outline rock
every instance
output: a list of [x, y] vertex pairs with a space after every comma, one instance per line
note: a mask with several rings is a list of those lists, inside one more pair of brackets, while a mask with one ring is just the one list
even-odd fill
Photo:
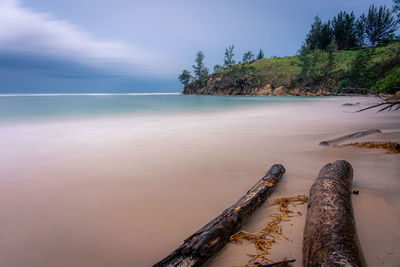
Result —
[[400, 91], [397, 91], [395, 94], [391, 95], [390, 96], [386, 98], [386, 100], [393, 101], [399, 101], [400, 99]]
[[274, 89], [272, 94], [274, 95], [281, 96], [288, 95], [288, 89], [284, 86], [279, 87]]
[[290, 92], [290, 95], [297, 96], [298, 96], [302, 95], [302, 91], [301, 93], [300, 89], [296, 88], [294, 89], [288, 92]]
[[345, 103], [340, 106], [356, 106], [360, 104], [361, 103]]
[[259, 89], [256, 89], [254, 93], [256, 95], [262, 96], [271, 95], [273, 91], [273, 89], [271, 85], [272, 84], [268, 84], [263, 87]]
[[269, 95], [274, 91], [272, 90], [274, 90], [271, 85], [272, 84], [268, 84], [264, 87], [266, 91]]
[[305, 92], [305, 95], [308, 96], [316, 96], [316, 94], [311, 92]]

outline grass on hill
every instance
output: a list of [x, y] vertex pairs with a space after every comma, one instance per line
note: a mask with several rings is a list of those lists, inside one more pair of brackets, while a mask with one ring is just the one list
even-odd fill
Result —
[[[290, 87], [293, 80], [301, 72], [299, 56], [290, 56], [286, 57], [280, 57], [268, 58], [257, 60], [249, 65], [256, 69], [256, 71], [264, 76], [266, 81], [275, 87], [284, 85]], [[357, 57], [361, 50], [349, 50], [347, 51], [338, 51], [334, 52], [335, 61], [332, 72], [341, 73], [349, 72], [352, 61]], [[370, 62], [371, 66], [379, 64], [394, 57], [396, 53], [399, 54], [400, 48], [400, 42], [395, 42], [384, 46], [376, 47], [373, 52]], [[387, 72], [391, 83], [400, 83], [400, 78], [396, 78], [400, 72], [400, 62], [394, 62], [393, 66], [390, 66], [391, 69]], [[322, 51], [316, 63], [316, 69], [323, 69], [328, 59], [328, 54]], [[379, 78], [385, 80], [387, 77], [381, 77]], [[376, 88], [370, 88], [373, 89], [378, 90], [379, 86]], [[369, 49], [371, 48], [364, 48], [363, 50]]]

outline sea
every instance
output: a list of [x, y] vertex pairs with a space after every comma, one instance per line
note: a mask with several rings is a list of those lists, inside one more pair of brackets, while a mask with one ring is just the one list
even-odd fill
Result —
[[121, 115], [134, 116], [172, 114], [219, 111], [262, 105], [273, 105], [281, 103], [304, 101], [310, 101], [305, 97], [282, 97], [278, 96], [270, 97], [244, 96], [220, 96], [198, 95], [185, 95], [178, 93], [76, 93], [74, 94], [0, 94], [0, 123], [15, 121], [71, 119], [85, 118], [121, 116]]

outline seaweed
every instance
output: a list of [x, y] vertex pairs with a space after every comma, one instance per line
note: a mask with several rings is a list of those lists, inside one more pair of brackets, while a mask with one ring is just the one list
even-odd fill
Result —
[[255, 233], [251, 233], [241, 230], [230, 237], [230, 241], [241, 243], [243, 240], [247, 240], [255, 244], [258, 254], [247, 254], [251, 258], [245, 266], [234, 266], [237, 267], [242, 267], [261, 266], [268, 263], [275, 262], [270, 257], [272, 245], [281, 237], [288, 241], [290, 240], [283, 234], [283, 230], [280, 224], [283, 222], [290, 221], [291, 216], [292, 217], [302, 216], [301, 212], [295, 212], [289, 209], [289, 205], [303, 204], [307, 202], [309, 198], [304, 195], [297, 195], [299, 196], [288, 197], [284, 197], [273, 200], [275, 201], [270, 205], [279, 205], [280, 213], [275, 213], [270, 216], [272, 219], [265, 227]]
[[400, 144], [395, 142], [388, 142], [390, 141], [383, 142], [368, 141], [364, 142], [358, 142], [347, 144], [341, 145], [341, 147], [354, 147], [372, 149], [383, 149], [387, 151], [387, 153], [392, 154], [396, 154], [400, 153]]

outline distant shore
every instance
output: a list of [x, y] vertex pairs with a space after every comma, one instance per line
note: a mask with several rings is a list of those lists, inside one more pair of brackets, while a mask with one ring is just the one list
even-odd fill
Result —
[[[328, 52], [317, 52], [307, 56], [302, 55], [259, 59], [230, 66], [201, 77], [196, 76], [184, 81], [184, 94], [229, 95], [272, 95], [315, 96], [338, 95], [349, 93], [363, 94], [374, 93], [394, 94], [399, 90], [399, 64], [393, 63], [399, 61], [400, 42], [396, 41], [380, 46], [365, 48], [355, 48], [351, 50], [340, 50]], [[360, 60], [365, 56], [365, 60]]]
[[272, 87], [271, 84], [267, 84], [265, 87], [249, 89], [245, 91], [237, 89], [227, 88], [224, 89], [222, 88], [217, 89], [213, 88], [193, 88], [189, 86], [184, 88], [183, 94], [213, 95], [241, 95], [264, 96], [374, 96], [375, 94], [366, 93], [362, 94], [355, 92], [365, 92], [366, 89], [353, 88], [349, 88], [346, 93], [343, 89], [342, 91], [334, 92], [331, 90], [326, 89], [322, 89], [314, 90], [310, 88], [287, 88], [286, 86], [282, 86], [275, 88]]

